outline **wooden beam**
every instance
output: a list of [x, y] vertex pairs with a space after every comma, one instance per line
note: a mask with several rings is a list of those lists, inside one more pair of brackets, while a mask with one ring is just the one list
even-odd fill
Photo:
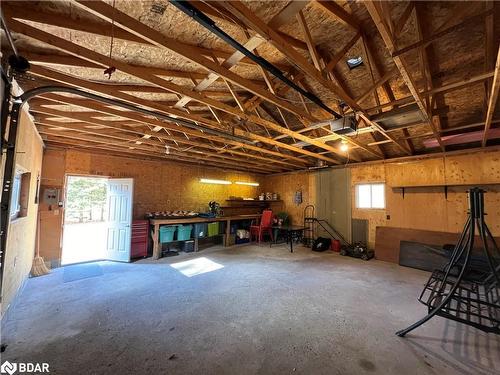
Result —
[[311, 34], [302, 11], [299, 11], [296, 17], [307, 44], [308, 50], [313, 63], [317, 70], [321, 71], [322, 69], [320, 62], [320, 58], [317, 51], [315, 46], [312, 40]]
[[333, 70], [338, 63], [353, 46], [354, 46], [361, 36], [361, 33], [358, 31], [348, 42], [345, 46], [332, 57], [330, 61], [326, 64], [325, 71], [330, 72]]
[[[119, 27], [140, 37], [158, 47], [162, 48], [166, 48], [212, 72], [245, 89], [280, 107], [297, 115], [305, 117], [292, 104], [277, 98], [268, 91], [250, 81], [238, 75], [221, 65], [201, 55], [194, 48], [188, 48], [172, 38], [167, 37], [130, 16], [101, 1], [81, 1], [79, 0], [74, 2], [87, 11], [109, 22], [114, 22], [115, 27]], [[198, 100], [203, 97], [200, 93], [191, 90], [184, 93], [177, 91], [180, 94]], [[136, 76], [137, 71], [132, 72], [114, 60], [114, 66], [120, 70]], [[204, 103], [216, 107], [218, 107], [210, 103]], [[309, 117], [309, 120], [314, 121], [315, 120]], [[166, 88], [164, 84], [160, 85]]]
[[[485, 73], [479, 74], [475, 76], [457, 81], [443, 86], [433, 88], [432, 90], [423, 91], [419, 92], [422, 97], [427, 97], [434, 94], [453, 91], [458, 89], [476, 84], [493, 77], [494, 71]], [[398, 105], [402, 105], [414, 103], [415, 101], [414, 96], [408, 96], [399, 99], [382, 104], [381, 105], [366, 109], [366, 112], [370, 112], [378, 110], [382, 108], [390, 107]]]
[[[90, 129], [84, 129], [84, 126], [97, 125], [110, 129], [118, 130], [119, 132], [132, 134], [140, 136], [151, 135], [162, 140], [172, 142], [179, 144], [184, 144], [201, 148], [212, 151], [215, 147], [209, 144], [190, 140], [182, 137], [169, 136], [154, 132], [141, 130], [136, 127], [132, 127], [121, 125], [116, 125], [117, 121], [105, 121], [96, 119], [91, 117], [79, 116], [75, 116], [73, 112], [69, 112], [50, 110], [40, 107], [38, 108], [31, 108], [33, 112], [68, 119], [79, 120], [75, 122], [65, 122], [65, 123], [43, 119], [34, 121], [47, 125], [66, 128], [77, 131], [89, 131], [101, 134]], [[251, 165], [255, 164], [262, 165], [262, 163], [255, 163], [255, 159], [266, 161], [271, 168], [274, 168], [274, 163], [286, 165], [286, 167], [280, 165], [280, 168], [288, 169], [296, 165], [289, 162], [284, 162], [280, 160], [275, 160], [257, 155], [235, 151], [233, 155], [243, 156], [244, 158], [233, 157], [235, 161], [241, 162], [245, 162]], [[144, 138], [136, 138], [137, 141], [159, 145], [163, 144]], [[208, 154], [219, 155], [216, 153], [206, 151]]]
[[[307, 142], [311, 144], [329, 151], [336, 153], [340, 156], [344, 157], [338, 150], [322, 142], [303, 136], [257, 116], [248, 114], [243, 114], [238, 109], [212, 99], [201, 94], [157, 77], [151, 74], [139, 70], [116, 60], [112, 60], [107, 57], [58, 37], [36, 29], [30, 26], [11, 19], [9, 23], [11, 30], [21, 33], [61, 49], [69, 53], [93, 62], [101, 64], [104, 67], [113, 66], [122, 71], [161, 87], [168, 91], [175, 92], [183, 95], [190, 96], [201, 102], [241, 118], [245, 121], [249, 121], [276, 131], [280, 133], [286, 134]], [[172, 114], [175, 109], [171, 108], [167, 108], [145, 100], [140, 100], [143, 104], [151, 108], [159, 109]], [[191, 115], [177, 109], [177, 117], [186, 118]], [[302, 114], [295, 106], [287, 102], [286, 106], [294, 108], [294, 112]], [[132, 101], [136, 103], [141, 99], [130, 96], [129, 95], [127, 101], [131, 101], [130, 98], [134, 98]], [[153, 30], [152, 33], [161, 39], [164, 37], [160, 34]], [[274, 97], [271, 93], [265, 90], [266, 94]], [[126, 94], [119, 94], [122, 98]], [[304, 150], [296, 149], [300, 153]], [[322, 158], [318, 154], [315, 158]], [[276, 100], [279, 102], [285, 102], [281, 100]], [[114, 96], [118, 95], [115, 91]]]
[[[114, 97], [128, 102], [146, 106], [149, 104], [153, 109], [162, 110], [162, 106], [153, 105], [146, 100], [142, 100], [120, 92], [110, 92], [99, 85], [39, 67], [33, 65], [31, 69], [32, 73], [81, 88], [88, 89], [106, 95], [111, 95]], [[169, 130], [191, 134], [200, 137], [210, 139], [214, 139], [214, 137], [191, 129], [161, 121], [128, 111], [114, 110], [108, 107], [96, 104], [92, 106], [78, 101], [77, 105], [87, 107], [101, 112], [123, 117], [146, 124], [151, 124], [155, 126], [160, 126]], [[314, 156], [314, 153], [298, 148], [289, 147], [283, 143], [263, 137], [255, 137], [255, 134], [243, 131], [239, 129], [234, 129], [234, 134], [241, 137], [245, 137], [268, 144], [288, 149], [304, 155], [313, 157], [324, 160], [324, 157], [320, 155]], [[273, 151], [224, 138], [223, 142], [234, 145], [241, 146], [250, 150], [259, 151], [291, 160], [300, 164], [307, 164], [307, 161], [288, 154], [277, 153]], [[205, 119], [198, 116], [188, 115], [189, 119], [195, 122], [211, 125], [220, 130], [220, 126], [217, 122], [213, 122]], [[61, 100], [71, 104], [76, 99], [60, 96]], [[47, 94], [43, 97], [50, 97], [55, 94]], [[326, 161], [333, 162], [329, 157]]]
[[490, 128], [493, 117], [494, 112], [498, 101], [498, 97], [500, 85], [500, 47], [497, 53], [497, 58], [495, 67], [495, 71], [493, 81], [489, 98], [488, 108], [486, 117], [485, 124], [484, 132], [482, 142], [482, 147], [485, 147], [488, 139], [488, 133]]
[[[38, 127], [39, 133], [46, 134], [58, 137], [71, 138], [69, 139], [79, 140], [121, 147], [131, 147], [138, 150], [160, 154], [160, 155], [165, 154], [172, 158], [187, 157], [171, 149], [167, 155], [163, 146], [155, 147], [144, 144], [138, 144], [134, 141], [141, 139], [133, 137], [128, 140], [111, 140], [113, 137], [109, 135], [90, 136], [81, 134], [77, 134], [66, 132], [57, 132], [59, 131], [41, 129]], [[207, 161], [214, 164], [231, 168], [239, 165], [238, 163], [228, 162], [220, 159], [221, 155], [215, 155], [211, 156], [204, 152], [199, 152], [200, 156], [189, 155], [188, 160], [195, 160], [199, 162]], [[251, 166], [249, 167], [261, 172], [267, 173], [274, 168], [267, 169], [262, 167]], [[120, 138], [126, 139], [130, 137], [123, 137], [117, 137]]]
[[355, 98], [356, 102], [360, 103], [367, 99], [377, 88], [381, 86], [385, 83], [390, 79], [396, 75], [399, 71], [397, 67], [395, 67], [381, 76], [375, 83], [362, 94], [359, 96]]
[[460, 29], [465, 26], [476, 23], [480, 20], [489, 15], [494, 11], [490, 9], [480, 13], [467, 19], [460, 23], [447, 28], [423, 39], [406, 47], [399, 49], [395, 49], [391, 52], [391, 56], [394, 58], [406, 53], [414, 49], [422, 46], [426, 46], [436, 40], [450, 33]]
[[413, 1], [409, 1], [405, 9], [402, 13], [398, 21], [395, 23], [394, 28], [394, 34], [395, 38], [398, 38], [403, 28], [409, 19], [415, 6], [415, 4]]
[[355, 102], [337, 85], [330, 80], [326, 78], [308, 62], [306, 58], [287, 44], [283, 38], [260, 19], [253, 14], [253, 12], [239, 1], [221, 1], [219, 4], [236, 16], [250, 28], [254, 30], [258, 33], [287, 57], [295, 65], [300, 69], [308, 76], [315, 80], [334, 93], [350, 106], [355, 109], [359, 108]]
[[[102, 105], [90, 100], [80, 99], [54, 94], [44, 94], [44, 97], [55, 102], [64, 103], [70, 105], [74, 105], [93, 110], [95, 115], [99, 116], [103, 114], [115, 116], [123, 117], [142, 125], [149, 125], [163, 128], [170, 131], [184, 133], [196, 137], [200, 137], [225, 144], [230, 144], [240, 146], [256, 152], [261, 152], [278, 158], [283, 163], [290, 165], [305, 164], [305, 160], [286, 154], [276, 152], [263, 148], [245, 144], [227, 139], [208, 135], [192, 129], [180, 127], [174, 124], [170, 124], [132, 112], [119, 110]], [[74, 118], [73, 112], [69, 113], [74, 119], [83, 121], [87, 118]], [[150, 132], [146, 134], [158, 137], [161, 135]], [[269, 159], [272, 161], [276, 161], [276, 159]], [[56, 114], [53, 110], [51, 113]]]
[[[282, 8], [278, 14], [272, 18], [270, 22], [268, 23], [270, 27], [274, 28], [289, 44], [301, 49], [307, 50], [307, 46], [304, 42], [293, 37], [279, 30], [279, 28], [289, 22], [291, 18], [293, 18], [297, 12], [307, 6], [308, 2], [307, 0], [303, 1], [291, 1]], [[245, 25], [230, 13], [224, 9], [217, 6], [217, 2], [213, 1], [209, 2], [210, 6], [201, 1], [187, 1], [190, 3], [196, 8], [205, 14], [211, 17], [215, 17], [227, 22], [229, 19], [238, 26], [246, 29]]]
[[[485, 71], [489, 71], [493, 69], [495, 63], [494, 58], [496, 43], [497, 45], [495, 34], [495, 22], [494, 16], [495, 14], [494, 9], [495, 5], [495, 1], [488, 1], [486, 4], [486, 9], [492, 9], [493, 13], [485, 17], [485, 35], [486, 33], [485, 42], [485, 61], [484, 63], [485, 67]], [[485, 113], [487, 113], [488, 107], [489, 96], [491, 88], [491, 84], [490, 80], [484, 81], [484, 107]]]
[[[112, 28], [108, 25], [100, 22], [96, 23], [88, 20], [74, 20], [70, 17], [64, 17], [57, 13], [34, 10], [23, 5], [11, 5], [14, 4], [22, 4], [22, 2], [15, 2], [2, 2], [2, 9], [6, 17], [36, 22], [48, 25], [107, 37], [111, 37], [111, 32]], [[204, 56], [215, 56], [220, 59], [227, 59], [231, 54], [230, 52], [200, 47], [195, 45], [191, 45], [184, 43], [180, 43], [187, 48], [196, 50], [200, 54]], [[113, 27], [113, 33], [115, 38], [142, 44], [152, 45], [140, 37], [116, 27]], [[257, 65], [252, 61], [246, 57], [240, 62], [244, 64], [253, 66]], [[286, 69], [281, 64], [280, 69]]]
[[[41, 63], [49, 65], [58, 65], [91, 68], [102, 70], [102, 65], [87, 61], [68, 54], [45, 54], [35, 53], [22, 49], [18, 52], [29, 61], [35, 63]], [[184, 71], [168, 69], [165, 69], [158, 67], [143, 66], [131, 64], [130, 65], [140, 69], [148, 70], [150, 73], [155, 75], [175, 78], [198, 79], [202, 79], [206, 77], [206, 73], [201, 71]]]
[[[54, 143], [62, 145], [63, 148], [75, 148], [88, 152], [90, 148], [92, 153], [96, 149], [109, 151], [113, 151], [112, 155], [135, 155], [143, 158], [150, 157], [159, 160], [165, 160], [173, 162], [178, 162], [191, 165], [201, 165], [221, 169], [230, 169], [239, 171], [248, 172], [248, 168], [239, 167], [234, 165], [230, 166], [223, 164], [205, 160], [205, 159], [194, 160], [181, 157], [173, 157], [166, 154], [161, 154], [142, 149], [140, 150], [124, 148], [120, 146], [112, 145], [104, 141], [101, 141], [95, 138], [91, 140], [88, 138], [85, 140], [62, 135], [44, 134], [44, 141], [49, 143], [49, 145]], [[255, 171], [255, 173], [263, 174], [263, 172]]]
[[[405, 82], [421, 111], [425, 121], [430, 127], [434, 134], [442, 150], [445, 151], [441, 138], [431, 118], [430, 118], [423, 100], [419, 92], [417, 91], [415, 83], [409, 71], [409, 69], [405, 61], [399, 56], [392, 57], [393, 58]], [[379, 10], [373, 1], [368, 1], [364, 3], [367, 8], [388, 49], [391, 54], [396, 48], [395, 41], [394, 41], [389, 29]]]
[[[164, 153], [166, 144], [150, 139], [144, 139], [137, 136], [130, 136], [122, 134], [112, 134], [104, 133], [96, 129], [87, 128], [81, 125], [91, 125], [91, 122], [67, 123], [60, 123], [53, 121], [43, 120], [45, 121], [34, 121], [38, 125], [45, 126], [55, 134], [57, 128], [69, 130], [71, 132], [76, 132], [94, 135], [101, 137], [130, 142], [127, 146], [140, 147], [135, 146], [143, 144], [154, 147], [154, 150], [160, 153]], [[170, 147], [170, 155], [177, 156], [193, 157], [195, 160], [199, 160], [203, 154], [208, 158], [222, 159], [225, 164], [227, 160], [232, 161], [237, 161], [240, 165], [245, 163], [251, 168], [265, 172], [271, 170], [280, 170], [283, 168], [267, 164], [267, 168], [263, 168], [263, 164], [246, 158], [245, 159], [226, 156], [210, 152], [191, 149], [182, 150], [181, 152], [175, 151], [177, 147], [171, 144], [167, 147]], [[104, 125], [108, 128], [115, 128], [111, 125]], [[188, 153], [195, 155], [187, 155]]]
[[[219, 3], [233, 14], [238, 16], [245, 24], [253, 29], [271, 43], [286, 56], [307, 75], [319, 82], [325, 87], [334, 92], [352, 108], [361, 112], [361, 108], [348, 94], [342, 86], [334, 83], [329, 79], [326, 78], [300, 54], [292, 48], [289, 48], [280, 37], [261, 20], [257, 17], [246, 7], [241, 3], [236, 1], [224, 2]], [[384, 156], [372, 150], [365, 146], [365, 150], [380, 157]], [[400, 146], [405, 153], [409, 153], [408, 149], [403, 146], [395, 139], [396, 144]], [[377, 130], [384, 132], [383, 128], [378, 127]], [[346, 137], [345, 139], [349, 140], [352, 138]], [[369, 121], [368, 116], [364, 117]], [[396, 138], [389, 136], [393, 139]]]
[[335, 17], [356, 30], [359, 30], [360, 27], [358, 21], [341, 6], [333, 1], [322, 0], [318, 0], [314, 3], [321, 5], [329, 14], [336, 16]]

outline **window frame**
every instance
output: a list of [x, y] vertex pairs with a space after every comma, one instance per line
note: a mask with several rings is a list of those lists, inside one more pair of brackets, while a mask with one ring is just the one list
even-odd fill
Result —
[[[355, 208], [361, 210], [386, 210], [386, 186], [385, 182], [361, 182], [363, 183], [359, 183], [355, 184], [355, 193], [354, 191], [355, 197]], [[370, 202], [370, 207], [360, 207], [359, 204], [359, 190], [360, 186], [369, 186], [370, 190], [370, 196], [369, 194]], [[373, 207], [373, 186], [375, 185], [382, 185], [383, 187], [383, 207]]]
[[23, 171], [19, 170], [16, 170], [14, 176], [12, 183], [12, 187], [10, 207], [10, 219], [13, 220], [18, 218], [21, 211], [21, 191], [22, 177]]
[[31, 182], [31, 172], [27, 171], [21, 167], [17, 167], [15, 171], [13, 180], [12, 181], [12, 185], [11, 198], [9, 210], [10, 210], [9, 217], [11, 221], [14, 221], [27, 216], [29, 207], [30, 196]]

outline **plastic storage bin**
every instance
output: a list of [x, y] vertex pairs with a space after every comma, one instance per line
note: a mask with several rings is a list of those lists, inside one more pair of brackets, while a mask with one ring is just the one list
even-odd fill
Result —
[[191, 238], [191, 234], [193, 227], [192, 225], [179, 225], [177, 231], [177, 240], [179, 241], [183, 241], [188, 240]]
[[176, 230], [176, 226], [161, 226], [159, 230], [159, 238], [161, 243], [163, 243], [172, 242], [174, 239], [174, 235]]
[[218, 222], [214, 222], [212, 223], [208, 223], [208, 236], [214, 236], [219, 234], [219, 228], [220, 226]]
[[202, 238], [207, 236], [208, 234], [208, 228], [207, 223], [198, 223], [194, 224], [194, 237]]

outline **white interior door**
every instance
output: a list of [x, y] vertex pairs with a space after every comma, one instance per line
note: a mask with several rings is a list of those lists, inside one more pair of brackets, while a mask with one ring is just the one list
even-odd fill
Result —
[[126, 262], [130, 262], [131, 232], [132, 211], [133, 189], [133, 179], [109, 179], [107, 193], [107, 218], [106, 253], [106, 258], [110, 260]]

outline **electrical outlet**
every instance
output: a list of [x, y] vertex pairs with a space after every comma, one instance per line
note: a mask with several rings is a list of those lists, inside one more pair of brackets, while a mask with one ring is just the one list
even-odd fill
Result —
[[389, 220], [390, 220], [390, 215], [386, 215], [386, 219]]

